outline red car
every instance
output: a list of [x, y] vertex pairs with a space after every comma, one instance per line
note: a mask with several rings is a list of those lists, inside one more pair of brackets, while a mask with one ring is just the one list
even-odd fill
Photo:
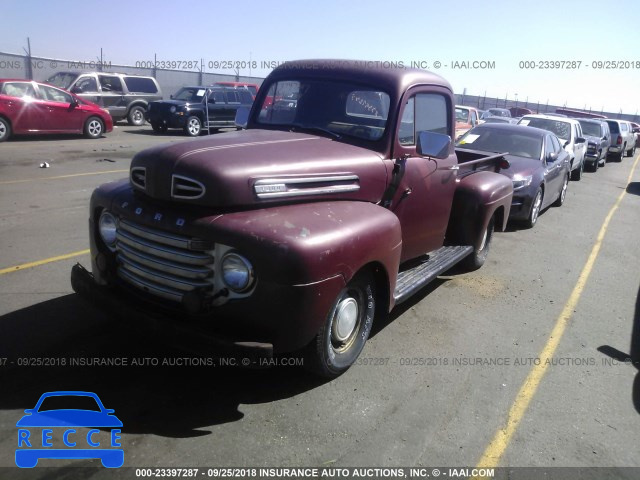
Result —
[[230, 87], [241, 88], [246, 88], [251, 94], [254, 100], [256, 96], [259, 89], [259, 86], [256, 84], [241, 82], [222, 81], [220, 82], [216, 82], [215, 85]]
[[49, 85], [22, 79], [0, 79], [0, 142], [7, 140], [13, 134], [77, 134], [82, 133], [89, 138], [99, 138], [103, 133], [112, 131], [113, 123], [110, 113], [106, 110], [95, 104], [80, 98], [72, 93]]

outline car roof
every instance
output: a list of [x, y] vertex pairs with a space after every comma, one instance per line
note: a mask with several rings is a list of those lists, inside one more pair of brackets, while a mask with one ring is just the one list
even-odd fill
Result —
[[523, 125], [519, 125], [507, 123], [484, 123], [477, 126], [472, 130], [481, 129], [492, 129], [504, 131], [513, 133], [517, 133], [522, 134], [533, 137], [539, 136], [541, 137], [548, 134], [553, 133], [546, 130], [535, 127], [531, 127]]
[[539, 118], [551, 120], [558, 121], [568, 122], [573, 124], [575, 123], [579, 123], [576, 119], [567, 117], [562, 117], [554, 115], [536, 114], [527, 114], [522, 117], [522, 119], [533, 118]]

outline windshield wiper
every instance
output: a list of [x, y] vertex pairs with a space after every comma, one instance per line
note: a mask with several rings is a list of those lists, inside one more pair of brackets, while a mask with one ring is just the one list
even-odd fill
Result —
[[340, 139], [342, 136], [337, 133], [324, 128], [316, 126], [309, 126], [297, 123], [291, 125], [290, 131], [296, 131], [296, 129], [320, 132], [330, 136], [335, 139]]

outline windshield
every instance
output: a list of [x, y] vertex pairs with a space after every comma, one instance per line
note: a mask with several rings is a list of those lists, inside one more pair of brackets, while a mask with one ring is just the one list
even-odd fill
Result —
[[80, 74], [75, 73], [63, 72], [59, 72], [50, 77], [46, 82], [54, 86], [65, 89], [69, 89], [71, 85]]
[[323, 80], [305, 80], [278, 81], [270, 86], [257, 119], [257, 123], [267, 125], [289, 126], [293, 128], [323, 131], [336, 136], [346, 136], [375, 141], [380, 139], [384, 134], [387, 123], [390, 103], [390, 96], [382, 91], [346, 82]]
[[469, 118], [469, 109], [457, 108], [455, 110], [456, 118], [456, 122], [458, 122], [467, 123]]
[[174, 100], [180, 100], [184, 101], [197, 103], [202, 101], [206, 92], [206, 88], [194, 87], [184, 87], [179, 90], [173, 97]]
[[521, 125], [525, 125], [550, 131], [556, 135], [560, 140], [568, 141], [571, 137], [570, 129], [571, 124], [565, 121], [550, 119], [525, 117], [518, 123]]
[[50, 396], [45, 398], [38, 410], [39, 412], [57, 410], [65, 410], [72, 409], [94, 411], [102, 411], [93, 397], [82, 395], [78, 396], [62, 395], [57, 395], [55, 396]]
[[516, 133], [511, 129], [507, 130], [481, 127], [472, 129], [461, 137], [456, 143], [456, 147], [464, 149], [481, 150], [490, 152], [501, 153], [507, 152], [512, 155], [535, 159], [541, 159], [542, 142], [542, 138]]
[[505, 117], [510, 117], [511, 115], [509, 111], [510, 110], [502, 109], [490, 109], [487, 111], [491, 114], [489, 115]]
[[580, 121], [584, 135], [598, 137], [602, 136], [601, 135], [601, 128], [600, 124], [591, 122], [586, 122]]

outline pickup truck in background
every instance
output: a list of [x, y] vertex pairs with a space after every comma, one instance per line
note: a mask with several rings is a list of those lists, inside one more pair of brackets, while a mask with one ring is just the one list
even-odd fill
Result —
[[[457, 263], [470, 270], [481, 267], [488, 255], [494, 229], [505, 229], [513, 194], [512, 180], [496, 172], [509, 166], [502, 154], [468, 150], [455, 151], [451, 139], [455, 133], [454, 97], [450, 84], [439, 76], [418, 69], [373, 69], [357, 62], [316, 60], [289, 62], [275, 69], [265, 80], [251, 109], [239, 109], [236, 122], [246, 129], [149, 149], [134, 156], [128, 179], [99, 186], [91, 197], [89, 225], [92, 274], [77, 263], [71, 272], [73, 290], [105, 308], [122, 314], [133, 309], [127, 320], [184, 337], [189, 344], [211, 339], [211, 343], [265, 356], [302, 351], [305, 367], [328, 378], [343, 373], [359, 357], [375, 321]], [[268, 99], [296, 99], [264, 106]]]
[[457, 139], [472, 128], [483, 122], [480, 119], [480, 115], [477, 108], [457, 105], [455, 107], [456, 124], [455, 127], [455, 139]]

